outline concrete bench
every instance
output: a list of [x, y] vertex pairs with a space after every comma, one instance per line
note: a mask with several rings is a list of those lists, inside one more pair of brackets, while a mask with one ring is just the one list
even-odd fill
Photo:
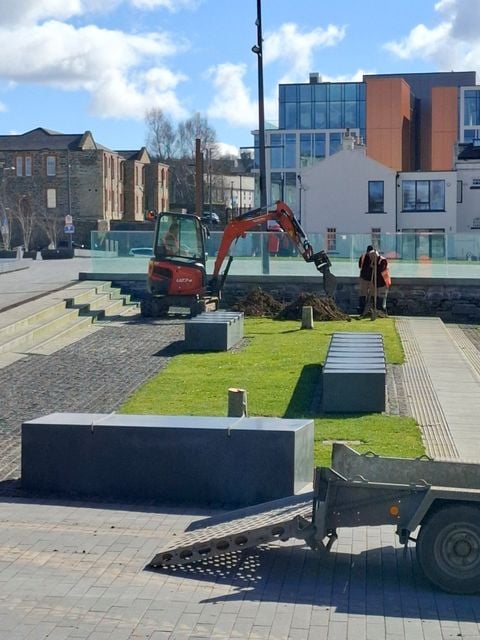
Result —
[[22, 466], [22, 488], [39, 492], [123, 500], [151, 500], [179, 504], [238, 507], [251, 505], [293, 495], [305, 489], [313, 480], [313, 421], [304, 419], [203, 417], [56, 413], [23, 423], [21, 448]]
[[241, 312], [216, 311], [202, 313], [195, 317], [185, 321], [185, 338], [186, 348], [191, 351], [225, 351], [230, 349], [240, 342], [244, 336], [244, 314]]
[[333, 334], [322, 373], [323, 391], [322, 403], [324, 412], [331, 413], [381, 412], [385, 410], [385, 400], [386, 366], [382, 334], [345, 332]]

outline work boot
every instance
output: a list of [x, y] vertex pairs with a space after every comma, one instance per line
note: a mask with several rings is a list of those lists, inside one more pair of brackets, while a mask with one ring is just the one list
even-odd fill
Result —
[[377, 298], [377, 302], [376, 307], [378, 314], [379, 317], [387, 317], [386, 308], [386, 304], [384, 304], [384, 300], [380, 298]]
[[357, 310], [359, 315], [361, 315], [363, 314], [365, 310], [366, 296], [360, 296], [358, 300], [358, 305]]

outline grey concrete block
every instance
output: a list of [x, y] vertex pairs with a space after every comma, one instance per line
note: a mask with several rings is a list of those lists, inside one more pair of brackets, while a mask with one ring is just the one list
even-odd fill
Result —
[[386, 377], [385, 370], [368, 371], [362, 370], [339, 370], [331, 369], [323, 372], [323, 410], [328, 413], [381, 412], [385, 410], [385, 389]]
[[237, 344], [243, 339], [244, 333], [244, 314], [240, 312], [215, 311], [217, 312], [206, 312], [188, 320], [185, 323], [185, 341], [187, 349], [193, 351], [223, 351], [228, 350]]
[[146, 416], [56, 413], [22, 424], [22, 486], [29, 490], [123, 499], [150, 500], [207, 505], [246, 506], [295, 494], [311, 482], [313, 475], [313, 420], [287, 420], [276, 418], [240, 418], [173, 416]]
[[334, 333], [332, 338], [322, 372], [323, 392], [322, 402], [324, 411], [333, 413], [380, 412], [385, 410], [385, 398], [386, 368], [382, 334], [348, 333]]

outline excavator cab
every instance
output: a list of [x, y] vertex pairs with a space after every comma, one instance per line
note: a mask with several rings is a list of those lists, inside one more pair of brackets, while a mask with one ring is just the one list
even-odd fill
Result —
[[206, 287], [205, 227], [197, 216], [188, 214], [168, 212], [163, 212], [157, 215], [154, 236], [153, 251], [154, 255], [149, 262], [147, 280], [147, 286], [148, 294], [142, 302], [142, 315], [156, 317], [168, 313], [170, 306], [191, 309], [193, 304], [202, 296]]

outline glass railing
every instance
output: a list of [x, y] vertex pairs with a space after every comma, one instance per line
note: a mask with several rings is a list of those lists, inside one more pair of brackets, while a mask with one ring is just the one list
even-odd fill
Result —
[[[462, 234], [416, 233], [381, 234], [375, 238], [374, 244], [388, 260], [392, 277], [441, 277], [480, 278], [480, 233], [471, 232]], [[235, 257], [229, 272], [233, 275], [261, 275], [306, 276], [315, 274], [314, 266], [305, 262], [296, 251], [285, 234], [274, 232], [249, 232], [231, 245], [229, 254]], [[92, 271], [107, 273], [145, 273], [153, 240], [153, 232], [125, 231], [107, 232], [91, 232]], [[326, 250], [332, 262], [331, 272], [338, 276], [358, 276], [358, 259], [372, 241], [371, 234], [338, 234], [334, 237], [329, 237], [325, 234], [310, 234], [309, 239], [315, 251]], [[222, 237], [222, 231], [212, 231], [206, 241], [207, 261], [207, 272], [212, 273], [216, 256]]]

